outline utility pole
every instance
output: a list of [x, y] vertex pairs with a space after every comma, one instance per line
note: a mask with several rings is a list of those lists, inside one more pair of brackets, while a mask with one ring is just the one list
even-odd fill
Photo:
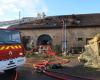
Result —
[[63, 22], [62, 26], [63, 24], [62, 33], [62, 53], [65, 57], [67, 50], [66, 51], [67, 46], [67, 42], [66, 35], [66, 30], [67, 24], [66, 23], [66, 19], [62, 19], [62, 24]]
[[19, 10], [19, 25], [20, 23], [20, 16], [21, 12]]
[[64, 21], [63, 18], [61, 22], [62, 24], [62, 31], [61, 38], [62, 50], [62, 54], [64, 51]]
[[65, 39], [64, 42], [65, 40], [64, 45], [65, 51], [64, 49], [66, 55], [67, 49], [66, 51], [67, 47], [67, 43], [66, 34], [66, 28], [67, 24], [66, 26], [66, 21], [65, 19], [64, 29], [64, 33], [65, 31], [64, 36]]

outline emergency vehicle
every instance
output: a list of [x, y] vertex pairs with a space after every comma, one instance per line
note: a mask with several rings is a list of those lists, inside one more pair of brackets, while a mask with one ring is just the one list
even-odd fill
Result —
[[19, 32], [15, 30], [4, 29], [0, 29], [0, 71], [3, 71], [12, 70], [19, 66], [23, 65], [25, 63], [24, 48], [21, 41], [21, 37], [20, 32]]

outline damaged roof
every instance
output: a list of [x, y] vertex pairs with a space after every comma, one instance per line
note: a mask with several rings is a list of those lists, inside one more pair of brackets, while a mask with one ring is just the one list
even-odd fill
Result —
[[7, 28], [13, 29], [11, 28], [18, 29], [20, 30], [21, 29], [52, 29], [56, 28], [55, 29], [64, 27], [63, 26], [63, 20], [65, 24], [66, 22], [67, 28], [75, 28], [82, 27], [80, 28], [93, 27], [100, 27], [100, 13], [96, 13], [98, 14], [80, 14], [74, 15], [76, 14], [72, 15], [68, 15], [54, 16], [50, 16], [46, 17], [43, 19], [38, 19], [30, 22], [17, 24], [15, 25], [13, 25]]

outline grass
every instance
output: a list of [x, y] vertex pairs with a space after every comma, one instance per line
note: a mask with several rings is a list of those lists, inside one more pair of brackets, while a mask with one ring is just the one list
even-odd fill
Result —
[[[43, 60], [43, 59], [47, 60], [50, 59], [52, 61], [58, 60], [54, 58], [56, 57], [54, 56], [49, 56], [51, 57], [41, 54], [37, 54], [33, 53], [31, 54], [27, 54], [26, 56], [27, 58], [31, 58]], [[60, 55], [56, 55], [62, 59], [70, 59], [68, 60], [76, 58], [74, 55], [68, 55], [64, 56]]]

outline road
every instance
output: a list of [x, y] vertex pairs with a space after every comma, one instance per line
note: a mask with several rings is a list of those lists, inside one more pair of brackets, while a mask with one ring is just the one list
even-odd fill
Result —
[[[18, 75], [18, 79], [16, 80], [57, 80], [55, 79], [50, 77], [43, 74], [34, 72], [35, 71], [31, 68], [20, 67], [17, 71]], [[11, 73], [7, 74], [8, 73], [4, 74], [6, 73], [0, 73], [0, 80], [14, 80], [14, 78], [13, 78], [15, 75], [15, 73]]]
[[39, 73], [33, 72], [35, 71], [31, 68], [23, 68], [21, 69], [20, 67], [19, 72], [19, 80], [56, 80], [52, 78], [45, 75], [41, 73]]

